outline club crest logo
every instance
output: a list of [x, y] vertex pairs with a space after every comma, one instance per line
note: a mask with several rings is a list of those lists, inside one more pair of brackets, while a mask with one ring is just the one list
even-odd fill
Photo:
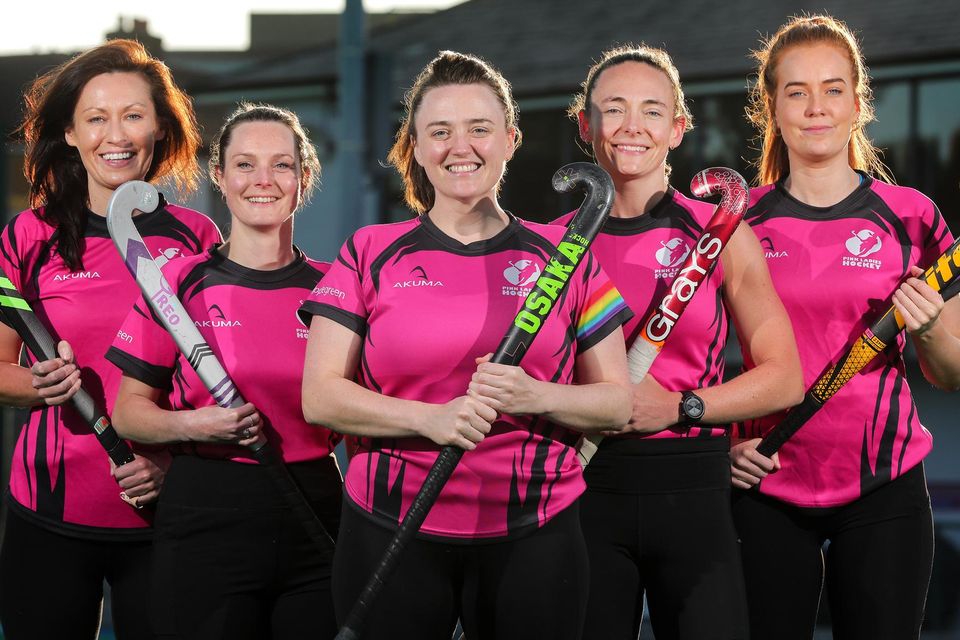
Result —
[[845, 241], [845, 248], [851, 255], [842, 257], [842, 266], [857, 267], [878, 270], [882, 264], [879, 259], [868, 257], [880, 251], [882, 244], [882, 239], [876, 232], [868, 229], [864, 229], [857, 231], [851, 231], [851, 237]]
[[295, 327], [297, 339], [308, 339], [309, 335], [309, 325], [304, 321], [299, 312], [304, 303], [304, 300], [299, 300], [296, 309], [293, 311], [298, 324], [301, 325]]
[[684, 238], [676, 237], [665, 241], [660, 241], [661, 248], [656, 250], [654, 256], [660, 268], [654, 268], [654, 277], [658, 279], [672, 279], [676, 277], [680, 267], [691, 252], [691, 246]]
[[845, 244], [848, 251], [853, 255], [857, 257], [864, 258], [880, 250], [882, 243], [881, 238], [874, 232], [870, 230], [851, 231], [852, 237], [847, 240]]
[[505, 269], [503, 273], [507, 281], [513, 285], [520, 286], [524, 286], [533, 282], [538, 278], [541, 272], [539, 265], [532, 260], [527, 259], [519, 260], [514, 263], [508, 263], [510, 266]]
[[504, 279], [510, 284], [502, 286], [502, 294], [506, 296], [527, 296], [530, 292], [533, 284], [538, 279], [542, 272], [541, 266], [533, 260], [529, 259], [523, 259], [513, 262], [509, 262], [507, 267], [503, 272]]
[[673, 238], [666, 242], [661, 242], [662, 247], [656, 251], [655, 256], [658, 262], [664, 267], [678, 267], [689, 254], [691, 250], [690, 246], [681, 238]]
[[173, 248], [163, 249], [157, 252], [155, 262], [158, 267], [162, 267], [169, 261], [181, 256], [182, 252], [181, 248]]

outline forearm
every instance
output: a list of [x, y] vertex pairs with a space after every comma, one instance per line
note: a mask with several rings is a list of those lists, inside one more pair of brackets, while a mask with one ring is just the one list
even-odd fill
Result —
[[703, 422], [707, 424], [726, 424], [737, 421], [765, 416], [796, 405], [802, 400], [804, 392], [801, 376], [790, 365], [774, 360], [770, 360], [745, 372], [723, 384], [695, 391], [703, 400], [705, 407]]
[[938, 388], [946, 390], [960, 390], [960, 337], [953, 334], [943, 322], [936, 322], [929, 330], [921, 335], [914, 334], [913, 338], [922, 372], [927, 380]]
[[433, 405], [427, 403], [390, 397], [365, 388], [346, 378], [331, 376], [304, 386], [302, 404], [305, 419], [312, 424], [321, 425], [343, 434], [372, 437], [413, 437], [422, 435], [419, 428], [425, 421]]
[[190, 418], [194, 412], [190, 410], [178, 411], [164, 409], [148, 398], [133, 394], [119, 396], [115, 405], [112, 418], [114, 427], [120, 436], [139, 442], [149, 444], [161, 444], [187, 441], [191, 440]]
[[42, 405], [43, 401], [36, 390], [32, 385], [32, 376], [29, 369], [10, 362], [1, 362], [0, 367], [0, 404], [5, 406], [23, 408]]
[[540, 381], [541, 389], [542, 415], [553, 422], [575, 430], [590, 433], [620, 428], [629, 421], [632, 409], [630, 390], [622, 385], [610, 382], [603, 382], [587, 384], [562, 384]]

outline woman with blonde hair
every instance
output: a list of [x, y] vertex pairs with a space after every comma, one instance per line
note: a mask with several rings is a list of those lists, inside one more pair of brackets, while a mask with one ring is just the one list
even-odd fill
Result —
[[[633, 387], [633, 415], [624, 432], [604, 440], [584, 473], [587, 484], [581, 515], [592, 574], [585, 638], [634, 640], [638, 635], [646, 595], [653, 629], [657, 639], [746, 638], [747, 618], [738, 547], [730, 511], [729, 422], [777, 411], [801, 399], [799, 364], [787, 316], [771, 285], [759, 244], [751, 229], [742, 226], [733, 235], [710, 277], [702, 282], [647, 375]], [[616, 193], [612, 214], [594, 243], [594, 253], [639, 316], [625, 325], [628, 346], [638, 337], [641, 320], [657, 307], [712, 216], [714, 205], [685, 197], [669, 184], [667, 157], [693, 125], [675, 66], [666, 51], [646, 46], [625, 46], [606, 51], [590, 70], [569, 111], [578, 122], [581, 140], [590, 146], [597, 163], [612, 176]], [[723, 384], [724, 352], [731, 318], [753, 369]]]

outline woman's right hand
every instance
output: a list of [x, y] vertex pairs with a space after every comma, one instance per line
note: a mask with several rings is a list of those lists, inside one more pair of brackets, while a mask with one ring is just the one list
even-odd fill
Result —
[[191, 441], [233, 444], [245, 447], [254, 444], [259, 440], [263, 425], [262, 419], [253, 404], [249, 402], [237, 408], [224, 408], [217, 406], [204, 407], [190, 412], [186, 436]]
[[758, 452], [757, 447], [761, 441], [761, 437], [733, 443], [730, 452], [732, 482], [733, 486], [742, 489], [749, 489], [756, 485], [764, 478], [780, 469], [778, 454], [775, 453], [769, 458]]
[[432, 405], [426, 420], [420, 425], [419, 434], [442, 446], [455, 446], [468, 451], [474, 450], [489, 432], [492, 424], [497, 419], [497, 412], [479, 400], [467, 394], [442, 405]]
[[81, 387], [80, 371], [74, 361], [75, 356], [72, 348], [67, 341], [61, 340], [57, 346], [58, 358], [36, 362], [29, 368], [32, 376], [31, 384], [38, 394], [43, 403], [47, 405], [60, 405], [66, 403]]

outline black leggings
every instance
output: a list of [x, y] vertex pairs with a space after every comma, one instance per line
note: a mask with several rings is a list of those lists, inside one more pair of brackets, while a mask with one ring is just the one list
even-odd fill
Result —
[[150, 541], [122, 542], [84, 539], [63, 535], [40, 527], [17, 513], [16, 506], [8, 509], [0, 560], [0, 622], [7, 640], [95, 640], [100, 626], [104, 579], [110, 584], [113, 624], [118, 640], [147, 640], [151, 638], [148, 613], [148, 593], [150, 560]]
[[636, 640], [640, 627], [645, 593], [656, 640], [730, 640], [747, 638], [748, 622], [739, 551], [730, 508], [730, 475], [726, 438], [667, 441], [606, 440], [587, 470], [588, 492], [581, 498], [581, 521], [588, 547], [591, 570], [591, 586], [584, 640]]
[[[531, 638], [549, 638], [553, 640], [579, 640], [587, 594], [588, 566], [575, 503], [541, 528], [523, 538], [507, 541], [470, 544], [414, 539], [405, 550], [398, 567], [376, 601], [361, 639], [450, 640], [459, 616], [468, 640], [527, 640]], [[344, 503], [341, 527], [334, 564], [334, 597], [338, 621], [343, 622], [393, 536], [393, 531], [373, 522], [347, 499]]]
[[[205, 640], [256, 640], [267, 637], [277, 640], [330, 639], [336, 632], [330, 588], [331, 563], [325, 561], [298, 521], [284, 505], [263, 469], [255, 465], [176, 455], [167, 476], [156, 515], [154, 557], [153, 615], [157, 637]], [[332, 535], [336, 536], [341, 493], [339, 472], [331, 458], [318, 461], [288, 465], [315, 511]]]
[[[933, 530], [931, 513], [922, 464], [849, 505], [833, 509], [803, 509], [751, 492], [735, 492], [734, 513], [741, 540], [753, 640], [809, 640], [813, 633], [825, 575], [835, 640], [908, 640], [919, 635], [933, 560]], [[830, 540], [824, 557], [822, 545]]]

